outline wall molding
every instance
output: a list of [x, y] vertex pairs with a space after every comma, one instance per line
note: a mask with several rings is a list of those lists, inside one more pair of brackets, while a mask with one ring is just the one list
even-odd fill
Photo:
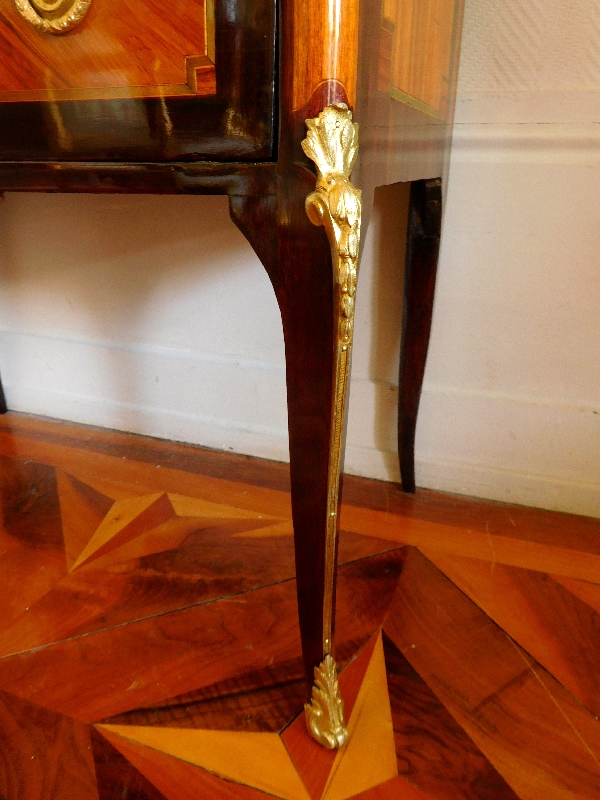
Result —
[[454, 127], [452, 143], [452, 161], [462, 163], [486, 163], [567, 164], [600, 165], [600, 123], [562, 123], [556, 122], [534, 123], [474, 123], [457, 123]]

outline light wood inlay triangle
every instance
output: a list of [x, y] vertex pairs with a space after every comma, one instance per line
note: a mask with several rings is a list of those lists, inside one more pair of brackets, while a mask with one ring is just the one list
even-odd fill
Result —
[[323, 795], [323, 800], [345, 800], [398, 776], [397, 761], [381, 633], [377, 637], [373, 653], [348, 723], [349, 739], [345, 747], [340, 750], [333, 766], [328, 784]]
[[56, 476], [59, 498], [67, 567], [71, 569], [112, 506], [114, 501], [111, 497], [101, 493], [87, 484], [62, 471], [57, 469]]
[[111, 745], [124, 756], [131, 765], [158, 789], [167, 800], [267, 800], [273, 796], [247, 786], [225, 780], [201, 768], [156, 750], [133, 743], [105, 730], [101, 733]]
[[102, 556], [154, 528], [174, 518], [175, 512], [166, 493], [156, 493], [151, 495], [116, 501], [92, 537], [71, 568], [73, 570], [90, 560]]
[[110, 725], [96, 725], [97, 729], [104, 734], [114, 734], [110, 741], [114, 744], [116, 735], [130, 742], [144, 745], [215, 773], [223, 777], [255, 788], [286, 800], [311, 800], [293, 765], [281, 740], [277, 734], [202, 730], [156, 727]]

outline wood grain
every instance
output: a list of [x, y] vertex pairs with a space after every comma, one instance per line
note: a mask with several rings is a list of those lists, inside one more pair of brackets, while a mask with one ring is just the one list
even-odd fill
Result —
[[399, 773], [408, 781], [437, 800], [518, 800], [517, 796], [464, 731], [389, 638], [384, 635], [384, 646]]
[[560, 576], [553, 576], [554, 580], [566, 588], [570, 592], [584, 602], [590, 607], [600, 614], [600, 585], [596, 583], [590, 583]]
[[92, 726], [89, 730], [97, 781], [99, 800], [123, 800], [124, 795], [128, 800], [168, 800], [161, 792], [97, 731]]
[[[288, 581], [228, 598], [106, 629], [18, 655], [0, 659], [0, 687], [83, 721], [95, 721], [230, 678], [300, 656], [296, 611], [295, 582]], [[381, 625], [394, 590], [402, 559], [394, 552], [344, 566], [340, 571], [340, 598], [338, 618], [338, 642], [350, 644], [349, 657]]]
[[72, 720], [0, 691], [0, 796], [6, 800], [58, 800], [69, 797], [76, 797], [82, 800], [105, 800], [98, 795], [87, 727]]
[[[119, 0], [100, 3], [93, 2], [85, 19], [76, 29], [61, 37], [42, 35], [20, 16], [10, 0], [0, 0], [0, 44], [3, 54], [0, 76], [0, 101], [20, 101], [101, 98], [106, 96], [104, 88], [127, 90], [123, 96], [130, 96], [129, 89], [135, 87], [140, 96], [159, 96], [170, 93], [191, 94], [198, 89], [206, 94], [206, 87], [194, 81], [189, 84], [186, 56], [208, 58], [209, 47], [214, 54], [214, 26], [212, 30], [213, 41], [208, 40], [204, 0], [170, 6], [168, 15], [162, 5], [151, 0], [128, 4]], [[214, 83], [214, 64], [210, 68]], [[12, 64], [21, 64], [17, 71]]]
[[104, 736], [131, 764], [170, 800], [206, 800], [264, 800], [269, 796], [252, 788], [224, 780], [198, 767], [154, 750], [135, 745], [120, 737], [114, 736], [108, 732], [104, 732]]
[[308, 0], [302, 3], [294, 2], [293, 31], [293, 78], [292, 107], [295, 111], [307, 105], [318, 86], [329, 81], [340, 84], [344, 89], [350, 105], [354, 105], [356, 97], [356, 79], [358, 48], [358, 2], [354, 0], [339, 2], [335, 0]]
[[[396, 98], [408, 102], [412, 99], [429, 112], [444, 117], [447, 111], [448, 91], [452, 68], [452, 46], [456, 0], [427, 0], [419, 2], [412, 0], [386, 0], [383, 11], [385, 20], [393, 25], [390, 88]], [[399, 98], [393, 91], [400, 93]]]
[[[263, 670], [261, 675], [255, 673], [259, 687], [248, 691], [245, 687], [250, 676], [225, 681], [211, 687], [155, 703], [151, 707], [140, 708], [102, 720], [105, 725], [142, 725], [160, 727], [200, 728], [210, 730], [231, 730], [280, 733], [296, 716], [302, 713], [305, 699], [305, 690], [298, 662], [291, 663], [289, 674], [298, 678], [278, 679], [275, 670]], [[217, 696], [206, 698], [207, 690], [213, 691]]]
[[432, 800], [431, 796], [426, 794], [417, 788], [413, 786], [401, 777], [397, 777], [377, 787], [368, 790], [354, 796], [353, 800]]
[[600, 661], [600, 614], [549, 576], [539, 572], [426, 551], [425, 555], [459, 588], [573, 694], [596, 716], [600, 716], [600, 675], [598, 669]]
[[[165, 5], [156, 0], [92, 2], [88, 16], [76, 29], [61, 37], [38, 34], [16, 11], [11, 0], [1, 0], [0, 13], [1, 29], [13, 28], [16, 37], [5, 44], [7, 62], [26, 62], [23, 70], [9, 68], [0, 74], [12, 90], [0, 94], [0, 135], [3, 189], [38, 190], [44, 182], [51, 191], [64, 191], [73, 177], [81, 189], [96, 192], [135, 191], [179, 193], [191, 190], [186, 174], [208, 161], [225, 163], [244, 179], [244, 194], [250, 190], [255, 166], [242, 164], [274, 160], [275, 4], [270, 0], [232, 5], [225, 0], [215, 0], [214, 53], [205, 47], [203, 1], [195, 0]], [[182, 170], [169, 167], [175, 161], [189, 162]], [[57, 164], [71, 164], [66, 174], [56, 168]], [[123, 180], [112, 180], [113, 165]], [[31, 58], [20, 59], [22, 53], [34, 52]], [[219, 186], [220, 193], [227, 194], [227, 187]]]
[[[247, 468], [255, 484], [226, 478], [228, 458], [177, 445], [171, 459], [166, 443], [9, 416], [0, 422], [0, 482], [5, 528], [0, 530], [0, 564], [8, 591], [0, 593], [0, 796], [13, 800], [78, 796], [112, 800], [128, 795], [136, 800], [190, 800], [195, 797], [257, 799], [265, 794], [158, 751], [120, 739], [121, 753], [94, 730], [91, 721], [175, 738], [197, 730], [281, 734], [296, 769], [315, 798], [336, 790], [341, 797], [359, 787], [360, 754], [350, 759], [347, 785], [335, 785], [344, 757], [321, 749], [307, 736], [302, 713], [304, 681], [297, 629], [292, 540], [289, 527], [289, 498], [280, 464], [270, 475], [266, 464]], [[371, 636], [382, 625], [389, 636], [384, 647], [399, 777], [357, 795], [371, 799], [503, 800], [576, 797], [590, 799], [600, 792], [600, 723], [570, 692], [592, 707], [598, 695], [595, 665], [600, 585], [542, 571], [560, 551], [564, 572], [577, 572], [583, 559], [597, 556], [599, 521], [424, 492], [409, 498], [394, 487], [349, 478], [346, 488], [355, 505], [343, 509], [352, 531], [342, 531], [339, 598], [337, 662], [350, 662], [339, 677], [348, 712], [353, 717], [365, 665], [376, 642]], [[144, 525], [129, 539], [67, 575], [67, 557], [72, 566], [116, 502], [134, 501], [144, 514], [149, 496], [168, 496], [174, 516], [147, 531]], [[196, 512], [200, 527], [186, 535], [169, 529]], [[412, 547], [397, 547], [412, 535], [441, 570]], [[525, 553], [525, 560], [539, 557], [534, 569], [511, 565]], [[243, 474], [245, 460], [233, 457], [236, 478]], [[361, 752], [380, 740], [370, 729]]]
[[56, 475], [60, 506], [62, 527], [67, 567], [71, 568], [112, 506], [113, 500], [84, 483], [58, 469]]
[[235, 731], [213, 731], [177, 728], [97, 725], [97, 729], [118, 749], [123, 739], [130, 745], [139, 746], [163, 753], [185, 763], [200, 767], [233, 782], [252, 787], [285, 800], [311, 800], [294, 767], [278, 734]]
[[385, 627], [386, 632], [458, 722], [522, 800], [536, 800], [540, 797], [557, 798], [591, 798], [600, 792], [600, 723], [539, 665], [525, 654], [473, 603], [416, 550], [410, 550]]
[[349, 740], [337, 754], [328, 784], [323, 795], [323, 800], [342, 800], [386, 782], [396, 776], [398, 772], [382, 642], [380, 633], [372, 650], [372, 654], [353, 708], [348, 719]]
[[[531, 569], [581, 580], [595, 582], [600, 574], [600, 523], [596, 520], [582, 520], [581, 529], [576, 529], [569, 544], [567, 529], [549, 531], [548, 541], [540, 540], [539, 530], [523, 527], [513, 533], [508, 521], [501, 532], [463, 525], [429, 521], [411, 516], [399, 516], [384, 511], [373, 512], [367, 509], [347, 506], [342, 508], [341, 525], [348, 530], [426, 549], [437, 550], [462, 556]], [[510, 516], [512, 508], [507, 506], [505, 513]], [[567, 523], [572, 519], [565, 515]], [[559, 521], [562, 515], [557, 515]]]

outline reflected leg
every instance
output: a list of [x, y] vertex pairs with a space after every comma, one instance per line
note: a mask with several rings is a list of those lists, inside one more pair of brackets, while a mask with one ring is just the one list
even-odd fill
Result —
[[441, 179], [413, 181], [411, 185], [405, 265], [402, 332], [399, 380], [398, 443], [402, 487], [405, 492], [415, 492], [414, 450], [416, 423], [430, 335], [440, 240], [442, 209], [442, 190]]

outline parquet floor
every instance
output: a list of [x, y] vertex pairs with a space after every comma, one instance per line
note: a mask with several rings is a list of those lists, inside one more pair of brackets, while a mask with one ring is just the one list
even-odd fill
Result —
[[510, 800], [599, 799], [600, 784], [600, 521], [425, 492], [406, 497], [391, 485], [350, 478], [345, 479], [338, 592], [337, 657], [345, 667], [339, 677], [352, 732], [350, 743], [339, 754], [322, 751], [305, 733], [286, 466], [131, 436], [12, 414], [0, 418], [0, 466], [3, 528], [0, 532], [0, 800], [180, 800], [281, 797], [285, 800]]

